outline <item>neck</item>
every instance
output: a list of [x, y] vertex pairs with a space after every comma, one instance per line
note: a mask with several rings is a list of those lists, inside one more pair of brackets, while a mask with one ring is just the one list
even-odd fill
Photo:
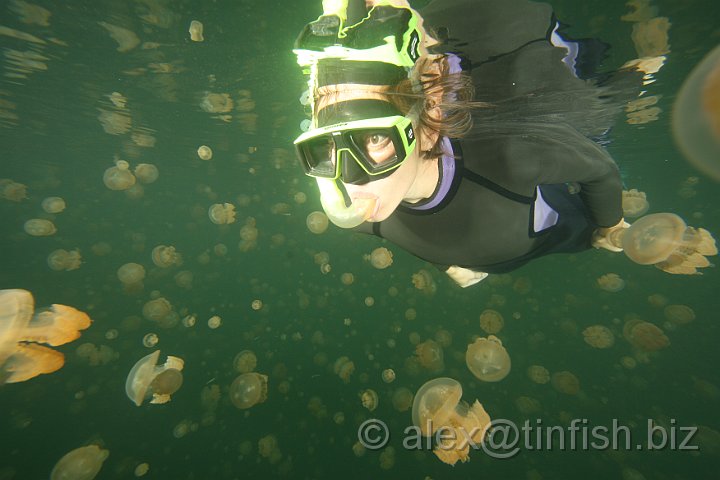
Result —
[[403, 200], [409, 203], [416, 203], [420, 201], [431, 197], [437, 187], [439, 176], [438, 164], [440, 156], [433, 159], [422, 161], [418, 173], [414, 182]]

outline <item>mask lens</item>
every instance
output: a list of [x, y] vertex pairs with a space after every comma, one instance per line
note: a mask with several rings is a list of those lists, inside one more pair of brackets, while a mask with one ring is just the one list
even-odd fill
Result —
[[361, 130], [351, 132], [349, 136], [353, 144], [362, 155], [371, 171], [378, 171], [392, 165], [398, 161], [399, 157], [396, 147], [394, 131], [391, 129], [374, 129], [370, 130]]
[[299, 146], [301, 151], [304, 165], [306, 172], [317, 176], [330, 177], [334, 177], [336, 169], [336, 155], [335, 144], [331, 138], [327, 136], [323, 136], [305, 141]]

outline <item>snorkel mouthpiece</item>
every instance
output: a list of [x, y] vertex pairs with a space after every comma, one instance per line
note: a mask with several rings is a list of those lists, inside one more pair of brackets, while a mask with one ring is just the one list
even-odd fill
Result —
[[366, 198], [353, 198], [350, 206], [346, 206], [344, 197], [337, 185], [335, 180], [326, 178], [316, 178], [320, 193], [321, 204], [330, 221], [341, 228], [354, 228], [370, 218], [376, 212], [378, 201], [377, 197], [369, 196]]

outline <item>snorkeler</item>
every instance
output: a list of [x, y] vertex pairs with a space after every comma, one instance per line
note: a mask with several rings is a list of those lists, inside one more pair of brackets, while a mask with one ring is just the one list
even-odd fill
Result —
[[492, 273], [509, 272], [536, 258], [553, 253], [572, 253], [594, 248], [622, 251], [611, 239], [630, 226], [623, 220], [621, 179], [617, 165], [600, 144], [620, 106], [608, 100], [614, 91], [585, 78], [588, 68], [587, 53], [594, 45], [564, 40], [549, 5], [522, 0], [502, 2], [455, 0], [432, 1], [421, 16], [403, 0], [324, 0], [324, 14], [303, 29], [293, 50], [308, 77], [312, 127], [294, 141], [305, 173], [316, 179], [321, 195], [321, 203], [330, 220], [338, 226], [380, 236], [442, 269], [463, 288], [479, 282]]

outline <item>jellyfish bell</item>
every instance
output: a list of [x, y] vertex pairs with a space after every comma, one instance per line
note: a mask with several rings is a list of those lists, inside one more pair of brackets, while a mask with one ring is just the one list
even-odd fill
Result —
[[236, 355], [233, 362], [234, 369], [240, 373], [247, 373], [252, 372], [256, 368], [257, 364], [257, 358], [253, 351], [247, 350], [243, 350]]
[[243, 373], [234, 380], [230, 387], [230, 397], [234, 406], [239, 409], [247, 409], [257, 404], [262, 403], [267, 399], [267, 376], [253, 372], [248, 373]]
[[492, 382], [500, 381], [507, 376], [511, 368], [511, 361], [509, 355], [499, 339], [490, 334], [487, 338], [479, 337], [474, 343], [469, 345], [466, 354], [466, 364], [475, 377], [483, 381]]
[[211, 221], [215, 224], [221, 225], [226, 224], [231, 224], [235, 222], [235, 208], [231, 203], [218, 204], [220, 203], [209, 206], [208, 215]]
[[[171, 369], [181, 372], [184, 366], [184, 361], [178, 357], [168, 356], [166, 362], [162, 365], [157, 365], [160, 354], [160, 349], [138, 360], [129, 373], [126, 382], [126, 393], [129, 399], [139, 407], [147, 397], [152, 396], [151, 404], [160, 404], [170, 402], [171, 387], [177, 385], [177, 389], [182, 383], [182, 375], [169, 374], [165, 376], [155, 385], [154, 382], [158, 376]], [[158, 387], [163, 390], [157, 391], [152, 389]]]
[[142, 163], [135, 166], [134, 172], [135, 176], [139, 182], [145, 184], [149, 184], [153, 183], [158, 179], [159, 175], [158, 169], [155, 165], [151, 164]]
[[444, 353], [442, 348], [438, 343], [430, 339], [416, 345], [415, 354], [417, 359], [421, 366], [433, 373], [440, 373], [444, 368]]
[[392, 259], [393, 255], [391, 251], [384, 247], [380, 247], [373, 250], [370, 254], [365, 256], [365, 259], [369, 261], [374, 268], [379, 269], [384, 269], [389, 267], [393, 263]]
[[55, 234], [57, 230], [55, 226], [51, 221], [44, 219], [31, 219], [25, 222], [24, 227], [25, 232], [33, 236], [50, 236]]
[[160, 268], [167, 268], [176, 265], [182, 265], [182, 257], [173, 246], [159, 245], [153, 249], [151, 256], [153, 263]]
[[580, 384], [579, 380], [575, 375], [568, 371], [555, 372], [551, 377], [551, 384], [555, 390], [561, 393], [569, 395], [577, 395], [580, 391]]
[[360, 393], [361, 405], [372, 412], [377, 408], [379, 401], [378, 393], [371, 389], [367, 389]]
[[127, 285], [134, 284], [140, 282], [144, 279], [146, 274], [145, 269], [142, 265], [135, 263], [131, 262], [123, 265], [117, 270], [117, 276], [121, 283]]
[[121, 160], [117, 160], [115, 166], [106, 169], [103, 176], [103, 181], [106, 187], [112, 190], [120, 191], [129, 189], [131, 187], [136, 184], [136, 179], [132, 172], [129, 169], [129, 164], [125, 161]]
[[643, 215], [649, 210], [649, 204], [646, 197], [646, 194], [635, 189], [622, 192], [622, 204], [623, 214], [625, 218], [635, 218]]
[[329, 225], [329, 221], [327, 216], [324, 212], [318, 211], [312, 211], [306, 218], [306, 226], [312, 233], [316, 234], [320, 234], [324, 233], [327, 229]]
[[60, 197], [47, 197], [42, 201], [41, 205], [44, 211], [51, 214], [55, 214], [60, 213], [65, 210], [66, 206], [65, 200]]
[[55, 372], [64, 365], [64, 354], [37, 344], [42, 343], [52, 346], [59, 346], [70, 342], [80, 337], [80, 331], [89, 327], [92, 321], [86, 314], [71, 307], [55, 304], [46, 309], [41, 309], [34, 313], [34, 300], [29, 291], [18, 290], [0, 290], [0, 384], [22, 382], [39, 375]]
[[68, 251], [63, 249], [59, 249], [49, 253], [47, 260], [48, 265], [52, 270], [59, 271], [71, 271], [80, 267], [82, 263], [82, 258], [79, 250]]
[[182, 385], [183, 381], [183, 375], [181, 371], [174, 368], [169, 368], [158, 374], [151, 383], [149, 389], [154, 397], [151, 403], [165, 403], [170, 400], [171, 395], [178, 391]]
[[603, 275], [596, 280], [597, 285], [603, 290], [608, 292], [615, 293], [620, 291], [624, 289], [625, 285], [625, 281], [617, 274], [613, 273], [609, 273]]
[[611, 330], [602, 325], [595, 325], [588, 327], [582, 332], [585, 343], [595, 348], [604, 349], [612, 347], [614, 344], [614, 336]]
[[50, 476], [51, 480], [91, 480], [95, 478], [101, 469], [104, 461], [109, 457], [109, 451], [102, 449], [96, 445], [88, 445], [90, 446], [81, 447], [71, 451], [66, 454], [57, 462], [52, 471]]
[[212, 150], [209, 146], [203, 145], [202, 144], [197, 150], [198, 157], [202, 160], [203, 160], [207, 161], [212, 159], [213, 154]]
[[500, 332], [504, 326], [504, 320], [501, 314], [495, 310], [489, 309], [485, 309], [481, 314], [479, 319], [481, 328], [485, 333], [490, 334], [496, 334]]

